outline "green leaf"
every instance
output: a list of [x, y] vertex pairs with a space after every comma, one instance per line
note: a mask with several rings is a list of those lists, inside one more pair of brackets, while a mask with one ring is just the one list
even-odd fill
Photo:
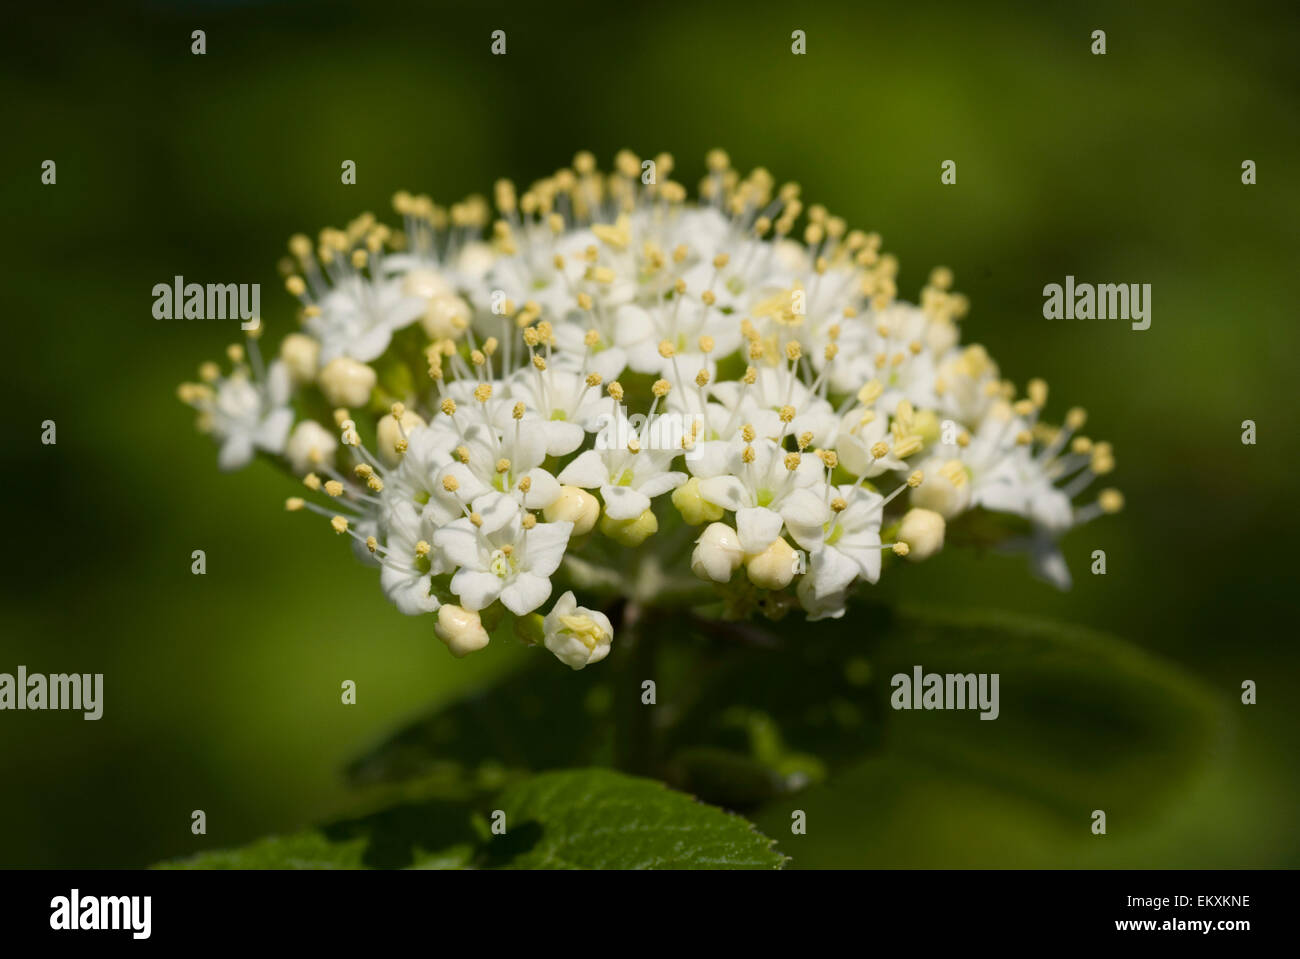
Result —
[[473, 852], [477, 838], [471, 826], [471, 815], [481, 796], [472, 801], [452, 801], [424, 795], [441, 787], [437, 782], [417, 782], [396, 790], [377, 791], [359, 815], [285, 836], [266, 838], [239, 848], [212, 851], [160, 864], [159, 869], [273, 869], [458, 868], [466, 863]]
[[670, 789], [656, 781], [628, 776], [600, 768], [540, 774], [507, 789], [496, 802], [506, 815], [507, 832], [486, 842], [483, 866], [505, 868], [601, 868], [634, 869], [781, 868], [786, 858], [774, 850], [774, 842], [758, 832], [749, 821]]

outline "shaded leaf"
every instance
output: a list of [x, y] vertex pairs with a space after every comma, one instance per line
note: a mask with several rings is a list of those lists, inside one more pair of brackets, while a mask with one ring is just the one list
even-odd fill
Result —
[[506, 815], [507, 832], [488, 841], [483, 866], [511, 868], [614, 868], [618, 869], [781, 868], [785, 857], [775, 851], [773, 841], [759, 833], [748, 821], [670, 789], [657, 781], [627, 776], [603, 768], [540, 774], [507, 789], [496, 802]]

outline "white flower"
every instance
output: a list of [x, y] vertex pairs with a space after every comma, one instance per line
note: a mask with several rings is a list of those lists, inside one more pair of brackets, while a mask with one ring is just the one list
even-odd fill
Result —
[[602, 613], [578, 605], [573, 592], [569, 591], [561, 595], [543, 621], [545, 647], [564, 663], [576, 670], [604, 659], [610, 651], [613, 632], [609, 618]]
[[354, 275], [345, 278], [316, 304], [318, 312], [305, 318], [304, 327], [320, 344], [320, 363], [326, 365], [335, 358], [344, 357], [363, 363], [377, 359], [387, 348], [394, 332], [405, 327], [427, 312], [427, 299], [406, 293], [401, 279], [379, 280]]
[[770, 439], [757, 439], [751, 444], [742, 439], [722, 448], [710, 446], [699, 464], [691, 464], [692, 471], [712, 472], [720, 451], [725, 454], [728, 472], [719, 475], [701, 476], [699, 490], [705, 500], [735, 512], [740, 543], [746, 554], [761, 553], [778, 538], [784, 525], [796, 539], [817, 536], [829, 515], [823, 481], [823, 467], [815, 456], [787, 452]]
[[472, 505], [473, 516], [452, 522], [434, 533], [434, 545], [448, 564], [458, 569], [449, 585], [466, 609], [481, 610], [499, 598], [504, 606], [517, 615], [529, 613], [545, 602], [552, 590], [550, 578], [562, 561], [573, 523], [565, 522], [525, 524], [516, 503], [502, 494], [493, 492], [477, 498]]
[[633, 448], [595, 449], [580, 453], [558, 476], [559, 483], [588, 489], [599, 488], [606, 515], [615, 520], [634, 520], [649, 509], [653, 498], [670, 491], [686, 480], [686, 473], [668, 470], [668, 466], [677, 454], [672, 450], [642, 449], [634, 439]]
[[220, 445], [218, 463], [220, 470], [229, 471], [241, 469], [249, 463], [258, 449], [277, 456], [283, 452], [293, 421], [293, 412], [288, 406], [290, 387], [289, 371], [281, 361], [272, 362], [264, 380], [254, 380], [252, 371], [242, 363], [243, 351], [235, 347], [231, 354], [240, 358], [230, 376], [222, 377], [212, 368], [206, 372], [210, 383], [182, 385], [180, 397], [200, 412], [200, 427], [210, 432]]
[[[983, 347], [958, 343], [966, 303], [944, 268], [932, 272], [915, 305], [898, 300], [898, 263], [880, 243], [761, 169], [739, 176], [721, 151], [710, 152], [698, 203], [672, 177], [672, 157], [656, 156], [657, 176], [643, 182], [641, 159], [624, 150], [606, 176], [588, 153], [520, 193], [507, 180], [496, 183], [496, 213], [478, 196], [441, 209], [426, 196], [394, 195], [401, 235], [367, 214], [340, 228], [289, 241], [301, 269], [285, 286], [299, 300], [304, 330], [284, 337], [277, 362], [263, 372], [255, 338], [231, 351], [235, 369], [224, 378], [213, 363], [180, 392], [221, 445], [221, 466], [242, 466], [259, 450], [278, 454], [314, 498], [291, 496], [285, 506], [323, 516], [365, 562], [380, 566], [380, 587], [403, 614], [437, 613], [437, 634], [458, 657], [489, 642], [478, 611], [498, 606], [543, 628], [546, 647], [575, 669], [609, 654], [610, 623], [565, 590], [570, 583], [654, 602], [716, 602], [731, 614], [778, 614], [796, 600], [810, 621], [843, 616], [852, 591], [878, 582], [884, 548], [916, 561], [937, 553], [973, 509], [1021, 517], [1029, 534], [999, 545], [1028, 551], [1035, 574], [1065, 586], [1070, 578], [1057, 544], [1064, 532], [1123, 503], [1113, 489], [1077, 506], [1076, 497], [1115, 465], [1110, 447], [1081, 436], [1082, 410], [1071, 410], [1061, 428], [1040, 421], [1048, 388], [1034, 379], [1021, 400]], [[294, 425], [289, 390], [305, 388], [297, 408], [321, 416]], [[551, 597], [554, 577], [561, 595], [546, 618], [535, 612]], [[672, 491], [673, 512], [653, 509], [654, 499]], [[882, 529], [898, 529], [894, 544], [881, 544]]]

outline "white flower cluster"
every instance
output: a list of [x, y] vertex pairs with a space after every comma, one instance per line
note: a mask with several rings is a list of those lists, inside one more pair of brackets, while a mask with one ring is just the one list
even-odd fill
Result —
[[440, 209], [428, 197], [396, 194], [400, 231], [363, 215], [345, 229], [292, 238], [288, 291], [300, 300], [301, 329], [282, 340], [278, 359], [264, 368], [256, 339], [230, 349], [231, 374], [209, 363], [180, 392], [221, 445], [220, 466], [238, 469], [260, 451], [278, 458], [329, 504], [294, 496], [288, 508], [315, 510], [356, 541], [358, 556], [379, 565], [384, 593], [405, 614], [435, 613], [437, 634], [457, 656], [483, 647], [505, 611], [516, 618], [517, 631], [576, 669], [606, 657], [613, 637], [610, 620], [564, 592], [543, 617], [555, 581], [655, 601], [655, 592], [707, 586], [731, 616], [802, 608], [810, 619], [841, 616], [854, 585], [878, 581], [884, 551], [919, 561], [941, 550], [948, 524], [975, 508], [1017, 518], [1037, 572], [1064, 588], [1070, 578], [1055, 544], [1066, 530], [1123, 503], [1112, 489], [1083, 506], [1074, 500], [1114, 463], [1110, 447], [1079, 434], [1086, 415], [1076, 407], [1056, 427], [1041, 420], [1048, 387], [1032, 380], [1022, 398], [981, 346], [961, 346], [958, 325], [968, 306], [945, 269], [934, 270], [916, 305], [896, 299], [896, 264], [875, 235], [851, 229], [821, 206], [803, 207], [796, 183], [777, 187], [765, 169], [740, 177], [720, 150], [710, 154], [697, 203], [689, 202], [666, 154], [647, 164], [625, 150], [610, 174], [599, 173], [590, 153], [519, 195], [507, 180], [496, 184], [496, 220], [481, 197]]

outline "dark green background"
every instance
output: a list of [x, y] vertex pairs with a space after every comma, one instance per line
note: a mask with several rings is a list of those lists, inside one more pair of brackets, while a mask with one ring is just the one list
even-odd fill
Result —
[[[433, 637], [430, 618], [402, 618], [327, 529], [281, 509], [291, 484], [264, 465], [224, 476], [173, 388], [238, 335], [233, 324], [154, 321], [150, 288], [178, 274], [200, 282], [260, 282], [273, 341], [293, 322], [274, 268], [288, 236], [387, 208], [393, 190], [406, 187], [448, 202], [509, 175], [524, 183], [568, 163], [575, 149], [671, 151], [693, 189], [707, 148], [724, 146], [742, 170], [760, 164], [860, 227], [879, 230], [902, 261], [901, 290], [913, 297], [933, 264], [948, 264], [972, 302], [965, 338], [985, 343], [1011, 378], [1047, 377], [1054, 411], [1086, 404], [1091, 434], [1114, 441], [1127, 511], [1077, 532], [1066, 542], [1077, 588], [1064, 595], [1029, 579], [1021, 560], [956, 554], [888, 574], [879, 591], [918, 603], [1032, 612], [1103, 628], [1181, 665], [1228, 705], [1233, 734], [1165, 818], [1097, 840], [1070, 835], [991, 795], [935, 796], [919, 774], [907, 841], [880, 835], [849, 774], [806, 804], [834, 828], [782, 846], [800, 865], [1294, 865], [1300, 857], [1296, 829], [1296, 395], [1297, 21], [1289, 6], [1096, 4], [1070, 13], [1025, 5], [613, 3], [580, 7], [458, 3], [418, 7], [322, 3], [121, 5], [94, 14], [27, 8], [4, 27], [5, 364], [7, 551], [0, 670], [105, 672], [106, 716], [96, 724], [67, 713], [0, 713], [0, 865], [137, 864], [307, 824], [344, 807], [343, 763], [430, 700], [459, 695], [531, 654], [501, 645], [457, 663]], [[1045, 322], [1041, 288], [1071, 273], [1081, 280], [1153, 284], [1153, 326], [1134, 333], [1123, 322]], [[1236, 705], [1242, 679], [1259, 682], [1259, 706]], [[1109, 575], [1088, 576], [1087, 554], [1107, 550]], [[508, 30], [508, 55], [489, 56], [490, 31]], [[207, 811], [209, 836], [191, 837], [189, 811]], [[358, 682], [358, 705], [339, 706], [341, 680]], [[190, 575], [190, 550], [207, 550], [208, 575]], [[58, 446], [38, 442], [43, 419], [58, 421]], [[190, 55], [190, 30], [207, 30], [207, 55]], [[1089, 55], [1094, 28], [1108, 31], [1108, 55]], [[1240, 422], [1258, 422], [1258, 446], [1240, 444]], [[57, 160], [57, 186], [40, 185], [42, 160]], [[790, 55], [790, 32], [807, 31], [807, 56]], [[944, 159], [958, 162], [957, 186], [939, 185]], [[1257, 161], [1259, 185], [1241, 185], [1242, 160]], [[357, 161], [357, 185], [340, 185], [342, 160]]]

